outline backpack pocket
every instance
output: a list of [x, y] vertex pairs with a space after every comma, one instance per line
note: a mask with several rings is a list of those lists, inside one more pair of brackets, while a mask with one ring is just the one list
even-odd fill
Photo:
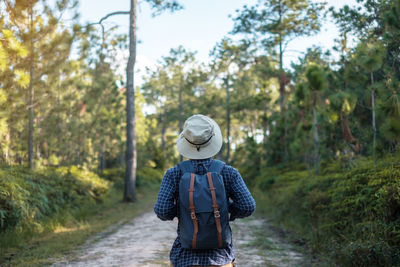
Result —
[[[231, 229], [229, 225], [229, 217], [227, 212], [222, 211], [220, 219], [221, 227], [222, 245], [223, 246], [219, 247], [218, 240], [218, 235], [214, 213], [211, 209], [210, 211], [206, 212], [195, 212], [197, 222], [198, 232], [196, 236], [196, 249], [213, 249], [224, 248], [228, 246], [232, 241], [232, 234]], [[179, 222], [179, 234], [181, 242], [182, 248], [193, 249], [192, 245], [194, 233], [194, 224], [191, 218], [191, 212], [183, 207], [182, 208], [181, 219]]]

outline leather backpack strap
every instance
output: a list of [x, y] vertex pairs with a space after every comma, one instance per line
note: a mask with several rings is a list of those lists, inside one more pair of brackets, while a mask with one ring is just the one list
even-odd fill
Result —
[[198, 231], [198, 223], [195, 212], [195, 208], [193, 199], [194, 191], [195, 174], [193, 173], [191, 173], [190, 187], [188, 191], [189, 191], [189, 208], [191, 212], [191, 218], [193, 221], [194, 228], [193, 235], [192, 244], [192, 248], [195, 249], [196, 248], [196, 244]]
[[213, 206], [215, 221], [217, 230], [218, 238], [218, 246], [221, 247], [222, 247], [222, 230], [220, 218], [220, 214], [215, 191], [216, 190], [213, 184], [212, 176], [211, 172], [208, 172], [207, 175], [208, 180], [209, 184], [210, 187], [209, 187], [211, 194], [213, 203], [212, 208]]

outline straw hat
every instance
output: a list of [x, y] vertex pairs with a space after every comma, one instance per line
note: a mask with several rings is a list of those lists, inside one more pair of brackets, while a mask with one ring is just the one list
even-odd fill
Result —
[[192, 159], [204, 159], [209, 158], [215, 155], [220, 151], [222, 144], [222, 136], [221, 131], [218, 125], [215, 121], [208, 117], [200, 114], [196, 114], [188, 118], [185, 122], [183, 131], [180, 134], [177, 140], [177, 148], [180, 154], [187, 158]]

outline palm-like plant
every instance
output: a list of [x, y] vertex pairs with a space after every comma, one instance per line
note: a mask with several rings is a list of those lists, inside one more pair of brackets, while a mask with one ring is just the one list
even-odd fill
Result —
[[319, 97], [319, 93], [325, 88], [326, 84], [326, 78], [325, 74], [323, 70], [320, 66], [316, 64], [312, 64], [307, 68], [305, 73], [307, 81], [308, 88], [310, 92], [313, 114], [313, 126], [314, 148], [314, 161], [315, 173], [318, 174], [319, 156], [319, 137], [318, 131], [317, 108], [317, 102]]
[[370, 74], [371, 90], [371, 101], [372, 117], [373, 139], [373, 149], [374, 167], [376, 168], [377, 161], [376, 158], [376, 139], [377, 129], [376, 125], [375, 102], [375, 91], [374, 76], [374, 72], [378, 71], [381, 67], [383, 62], [383, 58], [385, 53], [385, 49], [383, 45], [379, 43], [373, 43], [365, 41], [360, 43], [356, 50], [356, 59], [359, 65], [366, 71]]

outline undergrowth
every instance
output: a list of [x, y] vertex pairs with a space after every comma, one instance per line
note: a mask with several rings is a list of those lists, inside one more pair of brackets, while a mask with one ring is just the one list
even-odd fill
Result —
[[351, 168], [343, 168], [339, 163], [333, 162], [324, 165], [319, 175], [315, 175], [313, 171], [296, 167], [294, 171], [289, 167], [284, 169], [270, 168], [263, 168], [258, 176], [253, 180], [252, 187], [257, 200], [258, 208], [267, 214], [271, 218], [281, 223], [287, 228], [295, 231], [305, 237], [314, 251], [330, 255], [331, 261], [343, 266], [400, 266], [400, 160], [395, 157], [388, 157], [381, 160], [375, 171], [371, 159], [358, 159]]
[[67, 209], [77, 208], [84, 204], [102, 202], [109, 190], [112, 183], [106, 180], [101, 178], [95, 173], [81, 169], [75, 166], [55, 168], [49, 168], [32, 171], [24, 167], [9, 167], [0, 168], [0, 232], [10, 228], [18, 230], [25, 230], [29, 229], [37, 231], [41, 231], [39, 222], [49, 216]]
[[94, 173], [74, 166], [55, 168], [47, 168], [34, 171], [18, 166], [2, 166], [0, 170], [0, 214], [1, 218], [0, 237], [0, 266], [42, 266], [48, 264], [62, 257], [68, 257], [74, 249], [92, 235], [101, 231], [111, 225], [125, 221], [140, 213], [151, 208], [155, 201], [156, 190], [159, 185], [158, 181], [162, 178], [162, 172], [149, 168], [138, 169], [138, 201], [134, 203], [122, 203], [123, 176], [124, 172], [122, 168], [106, 170], [101, 177]]

